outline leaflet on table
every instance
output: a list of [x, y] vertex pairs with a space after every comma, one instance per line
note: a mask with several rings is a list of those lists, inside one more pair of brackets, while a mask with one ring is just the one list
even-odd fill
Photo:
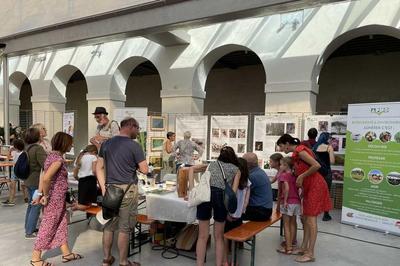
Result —
[[278, 147], [276, 146], [276, 142], [280, 136], [286, 133], [298, 138], [300, 137], [300, 116], [296, 115], [282, 114], [270, 114], [272, 115], [258, 116], [254, 116], [254, 130], [253, 151], [258, 155], [259, 161], [260, 166], [265, 166], [269, 160], [270, 155], [278, 151]]
[[210, 148], [210, 155], [211, 159], [215, 159], [219, 156], [221, 148], [224, 146], [231, 146], [236, 152], [237, 156], [241, 157], [247, 150], [247, 142], [248, 116], [211, 116]]
[[191, 140], [201, 146], [203, 150], [203, 154], [201, 160], [206, 160], [207, 133], [208, 127], [208, 120], [207, 116], [196, 115], [198, 116], [177, 116], [175, 125], [176, 127], [175, 134], [176, 132], [176, 142], [183, 139], [183, 135], [185, 131], [191, 131]]
[[344, 194], [342, 216], [342, 221], [348, 223], [389, 232], [400, 235], [400, 120], [400, 103], [378, 103], [374, 104], [349, 104], [346, 157], [345, 161]]
[[140, 133], [137, 137], [136, 140], [141, 146], [144, 152], [147, 153], [147, 115], [148, 109], [145, 107], [134, 107], [130, 108], [118, 108], [114, 109], [114, 120], [116, 120], [120, 125], [120, 123], [124, 118], [128, 117], [132, 117], [136, 119], [139, 124], [141, 128]]

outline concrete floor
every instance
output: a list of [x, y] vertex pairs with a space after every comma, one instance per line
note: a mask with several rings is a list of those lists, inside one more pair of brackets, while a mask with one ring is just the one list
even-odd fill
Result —
[[[385, 235], [381, 233], [340, 224], [340, 211], [336, 210], [332, 212], [333, 220], [329, 222], [319, 222], [319, 230], [325, 233], [319, 233], [317, 242], [316, 255], [316, 262], [310, 265], [336, 266], [347, 265], [371, 265], [398, 266], [400, 261], [400, 238], [392, 235]], [[0, 206], [0, 266], [13, 265], [11, 266], [29, 265], [33, 244], [33, 240], [24, 240], [23, 222], [26, 206], [19, 195], [17, 205], [13, 207]], [[101, 237], [102, 233], [88, 228], [86, 221], [69, 226], [69, 242], [74, 251], [78, 252], [85, 256], [83, 260], [69, 263], [68, 265], [83, 265], [88, 266], [101, 265], [102, 255]], [[295, 256], [287, 256], [278, 254], [275, 250], [281, 240], [278, 226], [266, 230], [257, 236], [256, 265], [298, 265], [294, 260]], [[146, 266], [159, 265], [195, 265], [195, 261], [182, 257], [168, 260], [161, 257], [161, 251], [152, 251], [150, 244], [146, 244], [143, 248], [141, 253], [130, 258]], [[57, 265], [61, 264], [61, 257], [58, 250], [54, 250], [45, 253], [44, 257]], [[245, 250], [239, 250], [240, 265], [249, 265], [250, 257], [250, 252]], [[214, 246], [213, 243], [207, 254], [207, 265], [214, 265]], [[84, 215], [75, 212], [73, 220], [83, 219]], [[6, 191], [0, 194], [0, 200], [3, 201]], [[299, 230], [299, 240], [303, 232]], [[349, 239], [340, 236], [354, 238]], [[116, 256], [116, 250], [113, 255]]]

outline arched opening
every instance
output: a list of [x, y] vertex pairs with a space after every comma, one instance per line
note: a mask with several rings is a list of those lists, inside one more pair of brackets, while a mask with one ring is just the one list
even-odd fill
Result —
[[20, 91], [19, 98], [20, 103], [19, 116], [19, 126], [24, 130], [26, 129], [33, 124], [32, 117], [33, 117], [32, 112], [32, 104], [31, 100], [32, 94], [32, 90], [31, 85], [28, 78], [26, 78], [22, 84]]
[[66, 86], [66, 99], [65, 112], [74, 112], [74, 127], [73, 131], [74, 139], [74, 149], [76, 154], [87, 145], [88, 141], [88, 106], [87, 102], [86, 97], [88, 91], [85, 77], [80, 70], [76, 70], [69, 79]]
[[262, 63], [258, 56], [253, 52], [249, 50], [238, 50], [229, 53], [219, 58], [215, 63], [208, 74], [207, 79], [205, 84], [206, 96], [204, 103], [204, 113], [265, 113], [265, 86], [266, 80], [265, 71]]
[[161, 101], [160, 92], [162, 88], [160, 75], [153, 63], [148, 60], [141, 63], [134, 68], [131, 72], [127, 81], [125, 93], [126, 94], [126, 98], [125, 107], [147, 107], [150, 113], [161, 113]]
[[[348, 38], [339, 46], [336, 41], [336, 47], [330, 51], [323, 64], [317, 80], [319, 87], [319, 93], [317, 97], [316, 109], [317, 113], [346, 112], [348, 104], [357, 103], [400, 101], [400, 77], [397, 72], [400, 65], [400, 39], [398, 38], [400, 34], [397, 29], [390, 29], [387, 27], [378, 27], [374, 26], [365, 28], [360, 32], [355, 31], [356, 35], [352, 38]], [[368, 34], [366, 34], [365, 30], [369, 30]]]

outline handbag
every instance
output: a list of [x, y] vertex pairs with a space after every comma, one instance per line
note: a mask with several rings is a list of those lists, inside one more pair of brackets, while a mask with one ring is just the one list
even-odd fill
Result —
[[185, 250], [189, 251], [194, 250], [198, 237], [199, 231], [199, 226], [194, 224], [189, 224], [184, 227], [178, 234], [176, 238], [176, 248], [178, 249]]
[[224, 203], [225, 207], [229, 213], [235, 213], [237, 208], [237, 199], [236, 194], [228, 183], [226, 178], [225, 173], [219, 161], [217, 159], [217, 162], [223, 175], [224, 180], [225, 184], [224, 197]]
[[120, 207], [123, 199], [126, 193], [129, 189], [131, 187], [132, 183], [130, 183], [125, 190], [117, 186], [110, 184], [107, 186], [105, 194], [103, 198], [102, 205], [103, 214], [103, 218], [107, 220], [112, 218], [118, 216]]
[[188, 204], [189, 207], [193, 207], [198, 205], [204, 202], [209, 202], [210, 200], [211, 195], [210, 182], [210, 176], [211, 176], [208, 166], [206, 170], [200, 177], [199, 182], [196, 186], [195, 185], [189, 193]]

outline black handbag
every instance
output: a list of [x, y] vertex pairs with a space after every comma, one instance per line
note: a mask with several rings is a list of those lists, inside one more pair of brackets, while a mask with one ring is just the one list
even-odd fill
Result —
[[117, 186], [110, 184], [107, 186], [105, 194], [103, 198], [102, 204], [103, 218], [107, 220], [112, 218], [118, 216], [120, 207], [123, 199], [126, 193], [129, 189], [131, 187], [132, 183], [130, 183], [125, 190]]
[[225, 207], [229, 213], [235, 213], [237, 209], [237, 199], [236, 194], [233, 190], [230, 184], [228, 184], [224, 171], [219, 161], [217, 159], [217, 162], [223, 175], [224, 180], [225, 184], [224, 197], [224, 203]]

